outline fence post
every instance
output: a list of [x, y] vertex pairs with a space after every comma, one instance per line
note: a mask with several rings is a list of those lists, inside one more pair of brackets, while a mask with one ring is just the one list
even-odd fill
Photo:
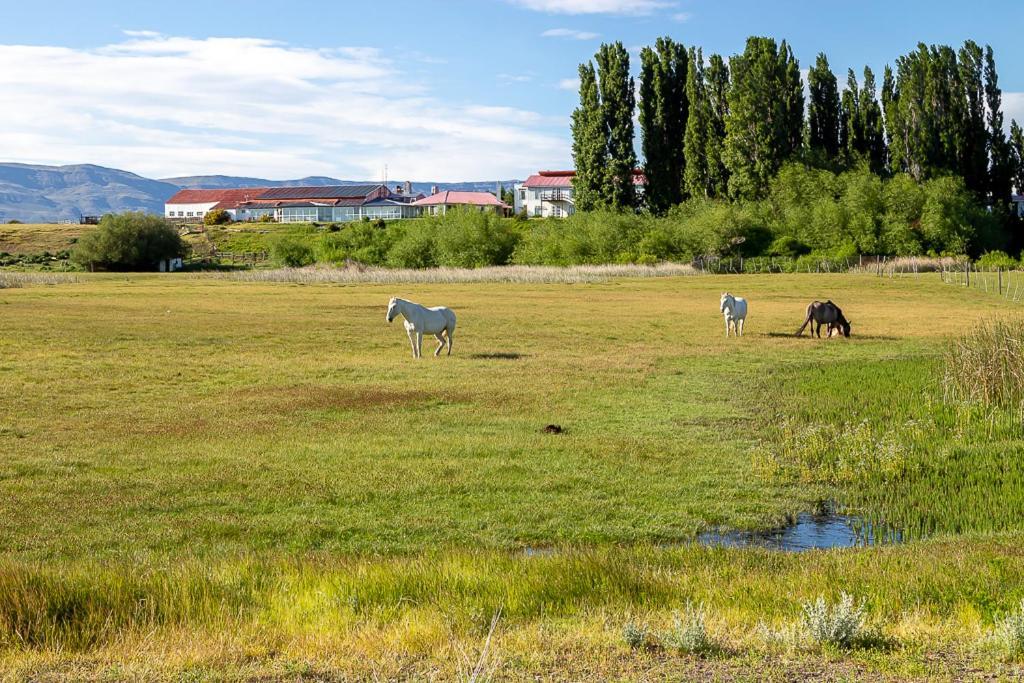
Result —
[[1002, 289], [1003, 291], [1002, 282], [1002, 271], [1001, 267], [997, 267], [998, 285], [998, 292], [999, 296], [1002, 296]]
[[970, 289], [970, 270], [971, 268], [970, 261], [965, 262], [966, 283], [966, 287]]

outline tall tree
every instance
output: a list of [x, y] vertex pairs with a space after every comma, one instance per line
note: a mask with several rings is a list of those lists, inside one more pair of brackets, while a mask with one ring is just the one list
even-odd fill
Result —
[[808, 77], [809, 93], [808, 116], [808, 146], [813, 153], [828, 162], [835, 161], [839, 151], [840, 104], [837, 80], [829, 65], [826, 54], [819, 53], [814, 67], [809, 70]]
[[863, 154], [873, 172], [877, 174], [882, 174], [886, 171], [888, 154], [885, 139], [884, 122], [881, 108], [877, 99], [875, 78], [871, 69], [866, 66], [864, 70], [864, 81], [860, 91], [858, 110], [861, 122], [860, 126], [863, 132]]
[[689, 106], [687, 88], [688, 57], [685, 47], [669, 38], [658, 38], [654, 49], [646, 47], [641, 51], [640, 118], [645, 175], [647, 180], [646, 201], [653, 214], [662, 214], [685, 198], [685, 186], [684, 177], [687, 158], [684, 147]]
[[986, 46], [984, 71], [986, 104], [988, 112], [987, 119], [989, 138], [989, 157], [990, 161], [989, 180], [989, 191], [991, 200], [995, 205], [1006, 204], [1010, 201], [1011, 189], [1011, 174], [1009, 152], [1004, 130], [1004, 120], [1001, 108], [1001, 90], [998, 85], [998, 79], [993, 52], [991, 46]]
[[604, 129], [607, 136], [607, 167], [606, 182], [601, 204], [616, 210], [631, 209], [637, 206], [637, 197], [633, 174], [637, 161], [634, 143], [635, 134], [634, 123], [635, 99], [634, 80], [630, 74], [630, 62], [628, 52], [621, 42], [601, 45], [596, 57]]
[[1011, 123], [1010, 145], [1011, 155], [1011, 166], [1013, 182], [1018, 194], [1024, 195], [1024, 131], [1015, 119]]
[[689, 52], [689, 64], [686, 90], [689, 107], [684, 142], [686, 162], [684, 179], [687, 194], [692, 197], [705, 198], [713, 195], [709, 165], [711, 161], [708, 157], [708, 143], [711, 132], [711, 111], [705, 81], [705, 72], [703, 56], [700, 48], [691, 48]]
[[729, 172], [729, 195], [735, 198], [752, 198], [761, 196], [782, 163], [797, 151], [802, 131], [802, 97], [798, 103], [795, 95], [796, 85], [800, 83], [799, 66], [787, 45], [778, 46], [772, 38], [752, 37], [747, 40], [745, 52], [730, 59], [732, 78], [728, 100], [729, 112], [726, 119], [725, 162]]
[[708, 167], [710, 197], [727, 197], [729, 172], [725, 162], [725, 141], [727, 129], [726, 122], [729, 112], [728, 100], [731, 87], [729, 67], [721, 55], [712, 54], [708, 61], [705, 78], [709, 117], [709, 122], [706, 155]]
[[596, 71], [591, 62], [579, 66], [580, 86], [580, 104], [572, 116], [573, 155], [576, 169], [576, 174], [573, 180], [576, 207], [582, 211], [589, 211], [601, 204], [606, 185], [608, 149]]
[[967, 40], [958, 53], [958, 65], [961, 85], [964, 91], [965, 104], [964, 119], [957, 163], [959, 175], [963, 177], [966, 186], [981, 198], [988, 190], [988, 167], [987, 134], [985, 116], [986, 105], [983, 72], [983, 52], [981, 47], [973, 41]]
[[840, 134], [840, 139], [847, 164], [853, 164], [863, 152], [864, 144], [863, 118], [860, 113], [860, 100], [859, 87], [853, 69], [848, 69], [847, 84], [842, 94], [841, 105], [842, 124]]

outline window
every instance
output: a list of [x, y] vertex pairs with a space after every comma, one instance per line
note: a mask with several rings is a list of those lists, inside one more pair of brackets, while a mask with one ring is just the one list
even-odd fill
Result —
[[537, 217], [542, 217], [543, 213], [543, 210], [541, 205], [536, 205], [534, 208], [534, 216]]
[[192, 211], [188, 211], [190, 212], [187, 212], [187, 216], [189, 217], [193, 217], [194, 213]]
[[521, 189], [520, 192], [520, 201], [525, 202], [527, 197], [527, 193], [526, 189]]
[[178, 217], [184, 217], [184, 212], [182, 211], [178, 211], [177, 214]]

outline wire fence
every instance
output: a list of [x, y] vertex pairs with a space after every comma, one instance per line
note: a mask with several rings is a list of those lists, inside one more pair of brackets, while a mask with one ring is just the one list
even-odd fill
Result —
[[986, 267], [967, 261], [941, 269], [940, 274], [943, 282], [947, 284], [976, 290], [1002, 298], [1008, 301], [1018, 302], [1024, 299], [1024, 272], [1017, 268]]

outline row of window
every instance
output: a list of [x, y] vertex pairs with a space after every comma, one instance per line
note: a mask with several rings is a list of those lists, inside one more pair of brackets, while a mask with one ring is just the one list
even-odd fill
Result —
[[176, 215], [174, 211], [169, 211], [167, 216], [171, 218], [176, 217], [203, 217], [206, 213], [202, 211], [190, 211], [186, 212], [182, 211], [176, 211]]

